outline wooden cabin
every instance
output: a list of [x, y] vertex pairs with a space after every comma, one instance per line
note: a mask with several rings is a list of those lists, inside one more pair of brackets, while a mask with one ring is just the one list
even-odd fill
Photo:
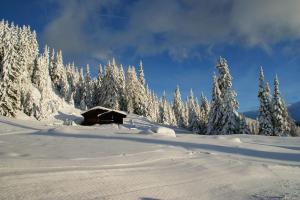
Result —
[[115, 110], [106, 108], [104, 107], [98, 106], [93, 108], [92, 108], [80, 114], [85, 118], [82, 124], [82, 125], [86, 125], [103, 124], [115, 123], [118, 124], [123, 124], [123, 119], [126, 118], [127, 114], [127, 113], [120, 111]]

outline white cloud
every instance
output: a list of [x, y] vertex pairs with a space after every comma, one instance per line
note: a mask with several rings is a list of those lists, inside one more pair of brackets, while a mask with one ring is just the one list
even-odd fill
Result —
[[300, 0], [253, 0], [249, 1], [231, 0], [215, 0], [211, 1], [189, 0], [143, 0], [127, 2], [119, 0], [111, 1], [101, 1], [93, 0], [85, 1], [75, 0], [73, 1], [57, 1], [60, 8], [58, 14], [45, 28], [44, 35], [45, 41], [52, 46], [61, 48], [70, 53], [88, 53], [102, 59], [117, 52], [121, 52], [129, 48], [133, 49], [135, 55], [140, 56], [154, 55], [166, 52], [171, 56], [178, 60], [187, 58], [191, 55], [199, 55], [193, 51], [199, 47], [209, 47], [221, 44], [234, 44], [249, 47], [260, 47], [271, 53], [272, 45], [286, 41], [295, 41], [300, 39], [300, 13], [298, 9], [300, 5]]

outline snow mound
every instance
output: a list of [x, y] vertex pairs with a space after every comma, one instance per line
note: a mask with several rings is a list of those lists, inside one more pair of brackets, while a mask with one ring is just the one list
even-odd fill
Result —
[[173, 129], [165, 127], [159, 126], [152, 126], [150, 130], [155, 134], [153, 135], [158, 135], [170, 137], [176, 137], [175, 131]]
[[233, 142], [238, 143], [242, 143], [241, 139], [236, 137], [235, 138], [231, 138], [230, 141]]

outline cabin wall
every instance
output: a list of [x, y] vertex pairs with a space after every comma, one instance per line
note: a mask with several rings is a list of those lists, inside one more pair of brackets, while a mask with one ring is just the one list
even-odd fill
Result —
[[83, 122], [82, 125], [91, 125], [99, 123], [99, 121], [98, 117], [92, 117], [94, 118], [90, 117], [85, 117]]
[[[84, 113], [84, 121], [82, 124], [82, 125], [86, 125], [103, 124], [111, 124], [109, 123], [123, 124], [123, 119], [124, 117], [125, 119], [126, 115], [118, 113], [119, 112], [109, 112], [98, 109], [94, 109], [96, 110], [92, 110], [86, 113]], [[99, 117], [99, 114], [103, 114], [101, 115]], [[108, 112], [106, 113], [103, 112]]]

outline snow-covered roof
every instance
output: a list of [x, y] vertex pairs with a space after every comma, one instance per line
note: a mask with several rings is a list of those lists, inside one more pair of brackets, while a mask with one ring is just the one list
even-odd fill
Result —
[[125, 115], [127, 115], [127, 113], [126, 112], [117, 110], [111, 109], [105, 107], [99, 106], [95, 106], [97, 107], [94, 107], [81, 113], [81, 115], [83, 115], [88, 112], [94, 110], [100, 109], [103, 110], [110, 112], [112, 111], [118, 113]]

